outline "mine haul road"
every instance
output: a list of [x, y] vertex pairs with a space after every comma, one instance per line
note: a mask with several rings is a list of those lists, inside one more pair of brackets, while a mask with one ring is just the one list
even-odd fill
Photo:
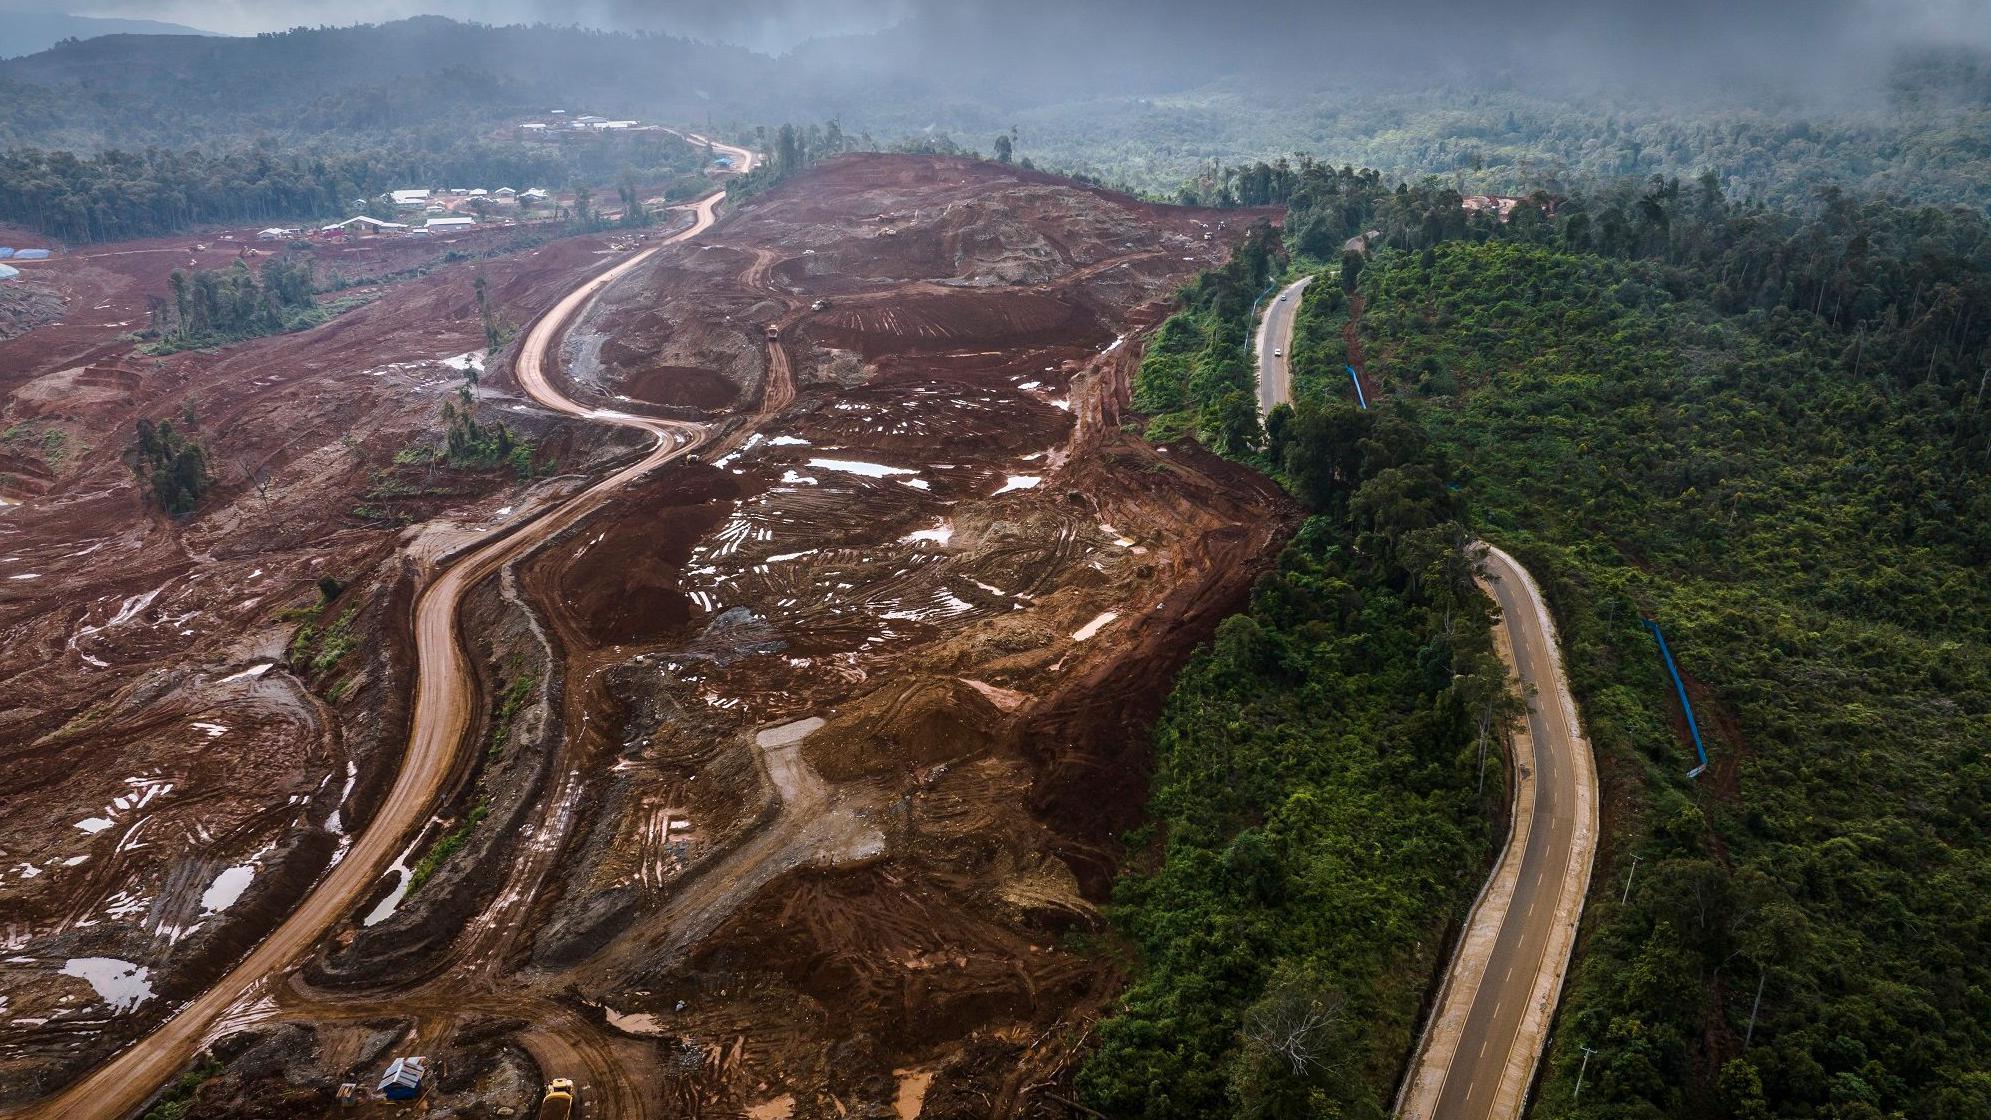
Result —
[[[1598, 831], [1598, 795], [1594, 759], [1567, 683], [1554, 624], [1539, 588], [1520, 563], [1498, 548], [1476, 544], [1485, 550], [1482, 586], [1501, 608], [1495, 646], [1526, 697], [1526, 720], [1514, 730], [1510, 751], [1511, 825], [1498, 861], [1470, 912], [1398, 1098], [1396, 1112], [1403, 1120], [1515, 1120], [1522, 1115], [1566, 973], [1591, 873]], [[1290, 370], [1276, 349], [1289, 354], [1303, 280], [1289, 287], [1267, 309], [1257, 338], [1262, 412], [1290, 399]]]
[[[476, 688], [465, 661], [458, 623], [461, 599], [480, 579], [580, 520], [627, 483], [702, 443], [704, 427], [591, 407], [563, 396], [547, 372], [563, 327], [594, 295], [666, 246], [696, 236], [712, 225], [724, 191], [717, 191], [696, 202], [692, 226], [604, 271], [569, 293], [536, 321], [518, 355], [514, 373], [523, 390], [539, 405], [567, 415], [642, 429], [657, 439], [644, 457], [600, 480], [507, 535], [462, 552], [418, 595], [412, 624], [417, 647], [417, 693], [407, 749], [387, 798], [342, 860], [320, 879], [293, 912], [224, 976], [147, 1035], [58, 1094], [5, 1115], [22, 1120], [118, 1120], [138, 1110], [198, 1052], [210, 1027], [231, 1007], [260, 996], [328, 931], [349, 915], [431, 813], [457, 763], [477, 703]], [[713, 148], [736, 158], [740, 172], [752, 170], [754, 153], [713, 141]], [[682, 133], [687, 140], [704, 144], [705, 137]]]

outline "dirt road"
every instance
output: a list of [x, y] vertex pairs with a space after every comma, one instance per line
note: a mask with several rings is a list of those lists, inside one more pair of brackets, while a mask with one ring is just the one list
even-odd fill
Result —
[[[375, 817], [345, 857], [313, 889], [283, 923], [221, 979], [147, 1036], [61, 1093], [12, 1115], [40, 1120], [115, 1120], [136, 1110], [192, 1057], [209, 1027], [233, 1005], [260, 994], [354, 908], [429, 815], [457, 763], [457, 756], [478, 701], [457, 630], [458, 607], [471, 587], [507, 562], [575, 523], [628, 482], [700, 443], [703, 427], [587, 407], [563, 396], [547, 377], [546, 362], [566, 322], [599, 291], [667, 245], [699, 234], [713, 223], [723, 192], [715, 192], [698, 202], [694, 224], [668, 240], [625, 261], [571, 292], [539, 319], [523, 343], [515, 371], [522, 388], [542, 406], [565, 414], [645, 429], [658, 438], [651, 452], [507, 535], [460, 554], [422, 592], [415, 605], [414, 632], [418, 650], [417, 695], [408, 747], [394, 784]], [[753, 153], [715, 143], [749, 171]]]
[[1287, 356], [1291, 353], [1296, 315], [1304, 290], [1315, 276], [1309, 275], [1284, 288], [1266, 308], [1257, 337], [1257, 352], [1259, 360], [1259, 400], [1261, 414], [1269, 413], [1276, 405], [1291, 402], [1291, 379]]
[[1507, 1120], [1521, 1116], [1567, 967], [1590, 876], [1597, 835], [1597, 789], [1593, 755], [1581, 728], [1562, 667], [1554, 626], [1541, 593], [1525, 569], [1498, 548], [1488, 548], [1484, 586], [1500, 606], [1503, 620], [1495, 641], [1510, 670], [1531, 690], [1525, 726], [1516, 729], [1512, 749], [1514, 795], [1511, 832], [1499, 861], [1470, 916], [1399, 1103], [1398, 1115], [1411, 1120]]

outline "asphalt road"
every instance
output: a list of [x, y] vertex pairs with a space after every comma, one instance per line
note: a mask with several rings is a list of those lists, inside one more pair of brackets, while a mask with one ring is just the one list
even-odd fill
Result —
[[[1521, 1116], [1568, 963], [1595, 853], [1597, 798], [1594, 762], [1563, 672], [1551, 618], [1538, 588], [1519, 563], [1498, 549], [1488, 548], [1484, 586], [1502, 610], [1497, 645], [1527, 699], [1527, 720], [1514, 733], [1512, 826], [1501, 856], [1470, 916], [1398, 1103], [1397, 1115], [1407, 1120], [1512, 1120]], [[1307, 278], [1285, 288], [1266, 310], [1257, 338], [1261, 412], [1290, 399], [1290, 370], [1275, 348], [1290, 355], [1294, 319]]]
[[1488, 549], [1485, 585], [1503, 612], [1498, 644], [1510, 670], [1527, 688], [1527, 717], [1513, 740], [1514, 820], [1506, 848], [1468, 922], [1399, 1108], [1399, 1116], [1420, 1120], [1472, 1120], [1521, 1117], [1567, 966], [1589, 879], [1597, 831], [1595, 766], [1563, 674], [1552, 623], [1538, 588], [1516, 561], [1497, 549]]
[[[1290, 403], [1290, 372], [1286, 355], [1291, 355], [1295, 317], [1304, 289], [1315, 277], [1309, 275], [1284, 288], [1265, 309], [1256, 341], [1259, 360], [1259, 401], [1261, 414], [1266, 414], [1279, 403]], [[1274, 350], [1282, 352], [1275, 356]]]
[[[702, 442], [702, 427], [593, 408], [566, 398], [546, 376], [546, 364], [567, 321], [605, 287], [667, 245], [700, 234], [713, 223], [723, 191], [698, 201], [693, 226], [601, 273], [567, 295], [537, 321], [523, 343], [515, 371], [522, 388], [542, 406], [571, 415], [645, 429], [657, 437], [651, 452], [506, 535], [459, 554], [417, 597], [414, 616], [418, 671], [409, 745], [388, 796], [344, 858], [321, 879], [287, 918], [217, 983], [179, 1009], [158, 1028], [58, 1094], [8, 1115], [28, 1120], [114, 1120], [136, 1111], [198, 1052], [207, 1031], [230, 1007], [257, 997], [354, 908], [426, 820], [449, 779], [477, 704], [476, 688], [466, 664], [457, 623], [462, 596], [502, 564], [570, 526], [628, 482]], [[753, 153], [714, 142], [714, 148], [737, 157], [740, 171], [751, 170]]]

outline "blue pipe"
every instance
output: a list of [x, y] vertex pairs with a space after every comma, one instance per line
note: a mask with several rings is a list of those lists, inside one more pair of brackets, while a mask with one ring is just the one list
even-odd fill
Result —
[[1686, 718], [1700, 764], [1687, 775], [1691, 778], [1696, 777], [1708, 767], [1709, 761], [1688, 695], [1662, 632], [1655, 620], [1648, 618], [1645, 623], [1655, 637]]
[[1369, 407], [1357, 373], [1352, 366], [1352, 364], [1345, 367], [1351, 378], [1360, 408], [1366, 411]]

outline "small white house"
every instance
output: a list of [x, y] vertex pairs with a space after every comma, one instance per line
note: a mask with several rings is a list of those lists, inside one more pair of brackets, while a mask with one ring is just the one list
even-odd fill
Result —
[[502, 187], [497, 189], [494, 193], [497, 197], [506, 198], [511, 198], [516, 196], [518, 192], [512, 188], [508, 187]]
[[550, 194], [545, 188], [530, 188], [521, 193], [520, 197], [529, 201], [538, 202], [546, 201], [550, 198]]
[[490, 192], [486, 189], [482, 188], [468, 190], [467, 195], [471, 198], [487, 198]]

